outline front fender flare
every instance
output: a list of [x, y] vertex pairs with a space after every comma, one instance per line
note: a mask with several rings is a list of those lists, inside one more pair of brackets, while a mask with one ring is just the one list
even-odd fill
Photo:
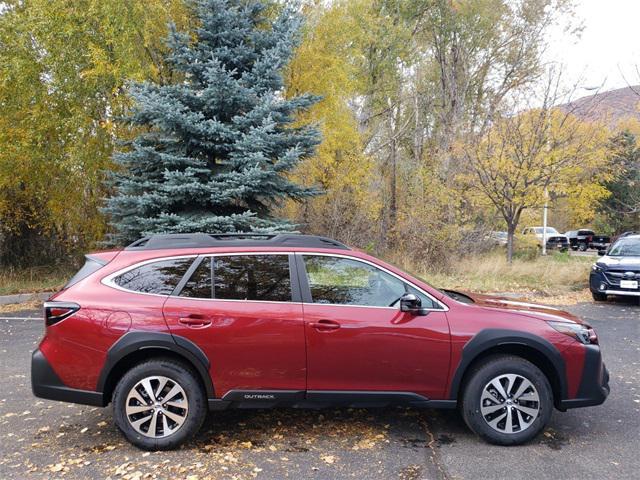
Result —
[[463, 347], [461, 359], [452, 378], [449, 390], [449, 399], [456, 399], [465, 374], [472, 363], [481, 355], [494, 347], [514, 345], [526, 346], [538, 352], [552, 365], [559, 383], [559, 390], [560, 400], [567, 398], [568, 393], [565, 363], [561, 354], [549, 341], [539, 336], [527, 332], [505, 329], [484, 329], [471, 338]]

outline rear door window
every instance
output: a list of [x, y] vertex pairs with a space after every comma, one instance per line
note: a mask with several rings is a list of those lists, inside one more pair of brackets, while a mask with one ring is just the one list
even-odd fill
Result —
[[288, 255], [282, 255], [240, 255], [207, 257], [201, 262], [183, 288], [179, 295], [184, 297], [229, 300], [248, 300], [292, 302], [292, 295]]
[[193, 258], [179, 258], [158, 261], [146, 264], [128, 271], [114, 278], [113, 282], [120, 287], [129, 290], [137, 292], [167, 295], [171, 294], [174, 289], [180, 281], [193, 261]]
[[180, 296], [194, 298], [212, 298], [213, 292], [212, 286], [211, 265], [212, 260], [211, 257], [205, 257], [198, 266], [180, 292]]
[[292, 301], [292, 293], [288, 255], [240, 255], [236, 256], [221, 256], [213, 257], [213, 273], [214, 285], [213, 298], [227, 300], [252, 300], [288, 302]]

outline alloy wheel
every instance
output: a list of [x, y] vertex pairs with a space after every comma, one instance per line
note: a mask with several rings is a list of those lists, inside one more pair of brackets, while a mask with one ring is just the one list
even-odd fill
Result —
[[480, 410], [483, 418], [491, 428], [501, 433], [510, 434], [522, 432], [531, 426], [540, 413], [541, 402], [537, 391], [533, 383], [523, 376], [516, 374], [502, 374], [489, 381], [483, 389], [480, 404]]
[[163, 376], [149, 376], [139, 381], [129, 392], [126, 400], [125, 409], [127, 419], [134, 430], [143, 435], [150, 438], [160, 438], [169, 436], [181, 428], [187, 418], [189, 405], [187, 396], [182, 386], [170, 378]]

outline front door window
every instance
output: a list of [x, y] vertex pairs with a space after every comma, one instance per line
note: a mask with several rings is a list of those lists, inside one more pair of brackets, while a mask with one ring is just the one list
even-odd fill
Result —
[[421, 298], [423, 308], [435, 308], [436, 306], [430, 298], [400, 279], [386, 272], [367, 263], [342, 257], [303, 255], [311, 295], [313, 303], [322, 304], [345, 305], [377, 307], [391, 307], [398, 306], [400, 297], [406, 293], [412, 293], [417, 295]]

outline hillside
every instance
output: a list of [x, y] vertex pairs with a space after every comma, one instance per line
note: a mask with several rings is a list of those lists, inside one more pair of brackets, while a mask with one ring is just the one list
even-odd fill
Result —
[[620, 120], [628, 118], [635, 118], [640, 120], [640, 112], [639, 108], [640, 98], [640, 85], [596, 93], [559, 106], [565, 111], [568, 111], [587, 121], [602, 120], [606, 121], [611, 126], [615, 126]]

